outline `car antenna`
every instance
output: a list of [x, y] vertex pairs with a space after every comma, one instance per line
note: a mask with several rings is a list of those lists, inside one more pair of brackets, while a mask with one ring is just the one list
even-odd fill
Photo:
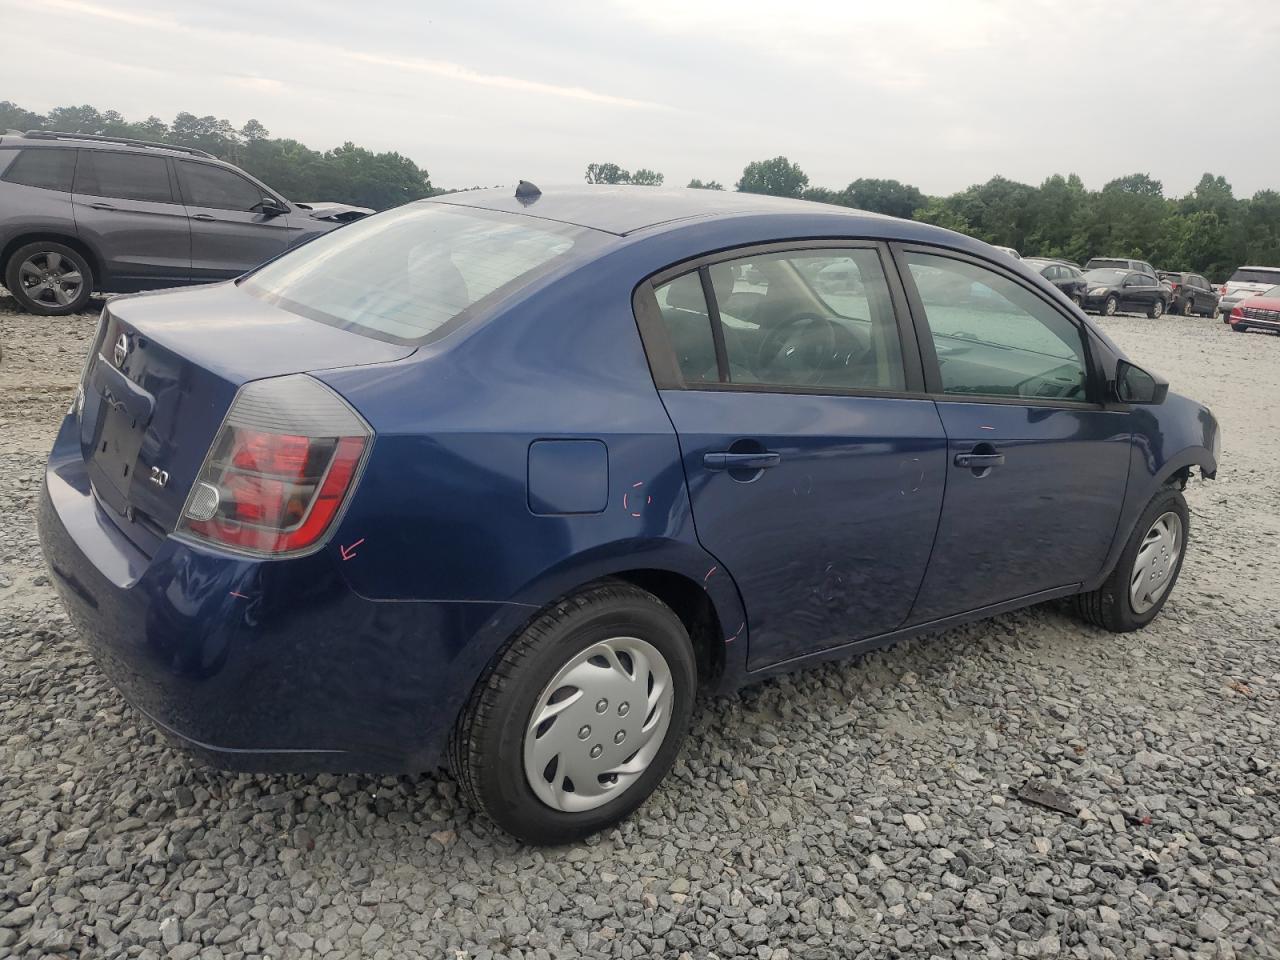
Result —
[[536, 201], [542, 194], [541, 190], [533, 183], [522, 179], [518, 184], [515, 191], [515, 196], [522, 204], [527, 205]]

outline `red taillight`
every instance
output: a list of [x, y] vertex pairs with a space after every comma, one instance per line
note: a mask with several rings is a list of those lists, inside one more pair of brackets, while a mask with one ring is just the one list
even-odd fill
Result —
[[332, 525], [350, 491], [371, 436], [368, 426], [334, 393], [310, 377], [294, 376], [252, 383], [240, 392], [209, 454], [184, 511], [184, 531], [199, 538], [263, 555], [294, 554], [317, 546]]
[[1227, 287], [1225, 284], [1221, 286], [1219, 291], [1220, 295], [1225, 296], [1227, 293]]
[[1232, 308], [1230, 316], [1231, 320], [1239, 319], [1243, 319], [1244, 316], [1242, 307], [1238, 305]]

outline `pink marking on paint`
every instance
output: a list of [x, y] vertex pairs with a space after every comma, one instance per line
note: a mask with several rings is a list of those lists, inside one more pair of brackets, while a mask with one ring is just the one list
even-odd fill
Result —
[[641, 516], [642, 515], [638, 512], [634, 512], [630, 515], [635, 518], [640, 518]]
[[718, 565], [713, 565], [704, 577], [704, 583], [708, 581], [711, 576], [715, 573], [718, 568]]
[[745, 620], [736, 632], [725, 640], [726, 644], [734, 642], [742, 633], [745, 628]]
[[348, 546], [344, 546], [340, 545], [340, 553], [343, 560], [348, 561], [356, 555], [356, 548], [365, 542], [365, 538], [361, 538]]
[[235, 597], [241, 599], [249, 599], [249, 597], [236, 591], [230, 591], [230, 596]]
[[622, 503], [624, 510], [628, 510], [628, 494], [624, 492], [624, 497]]
[[995, 426], [981, 425], [979, 429], [990, 431], [995, 431]]
[[648, 496], [646, 500], [647, 505], [652, 503], [652, 497]]
[[634, 489], [643, 486], [643, 481], [638, 481], [632, 485], [633, 490]]

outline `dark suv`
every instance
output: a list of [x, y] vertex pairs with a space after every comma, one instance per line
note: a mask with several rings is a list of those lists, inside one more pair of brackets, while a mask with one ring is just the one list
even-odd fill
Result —
[[34, 131], [21, 135], [0, 136], [0, 277], [24, 309], [41, 314], [66, 314], [83, 308], [92, 292], [124, 292], [233, 278], [294, 246], [373, 211], [354, 207], [292, 203], [240, 169], [193, 148], [131, 140]]
[[1158, 278], [1170, 284], [1173, 296], [1168, 311], [1188, 316], [1197, 315], [1212, 317], [1217, 314], [1219, 307], [1219, 295], [1204, 277], [1198, 274], [1183, 272], [1161, 271]]

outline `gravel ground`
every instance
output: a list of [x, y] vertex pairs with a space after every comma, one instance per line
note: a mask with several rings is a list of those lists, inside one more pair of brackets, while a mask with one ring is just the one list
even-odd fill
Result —
[[[575, 847], [547, 850], [518, 846], [464, 808], [446, 775], [397, 778], [232, 776], [200, 767], [168, 746], [112, 689], [77, 642], [43, 571], [33, 518], [42, 463], [82, 363], [93, 315], [45, 321], [17, 314], [0, 292], [0, 855], [0, 956], [225, 958], [662, 956], [679, 957], [1280, 957], [1280, 605], [1273, 579], [1280, 563], [1279, 337], [1235, 334], [1208, 319], [1115, 317], [1104, 326], [1134, 356], [1214, 408], [1226, 431], [1220, 480], [1192, 483], [1193, 540], [1180, 583], [1159, 621], [1141, 633], [1118, 638], [1080, 624], [1057, 605], [1032, 609], [703, 702], [691, 738], [672, 776], [640, 813], [616, 831]], [[1072, 799], [1073, 816], [1023, 802], [1013, 795], [1027, 780], [1054, 782]]]

